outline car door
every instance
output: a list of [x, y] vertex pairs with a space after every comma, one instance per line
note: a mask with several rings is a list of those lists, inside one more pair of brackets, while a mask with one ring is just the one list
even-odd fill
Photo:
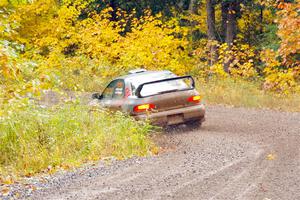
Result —
[[102, 94], [101, 104], [105, 107], [110, 109], [111, 110], [121, 110], [124, 102], [125, 92], [125, 84], [123, 79], [118, 79], [113, 81], [105, 88], [105, 89]]

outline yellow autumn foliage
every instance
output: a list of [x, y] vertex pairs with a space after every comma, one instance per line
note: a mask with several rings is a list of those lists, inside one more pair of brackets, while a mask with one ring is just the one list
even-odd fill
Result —
[[[86, 18], [80, 19], [81, 12], [88, 3], [80, 0], [67, 4], [59, 5], [53, 0], [42, 0], [20, 5], [15, 10], [7, 13], [8, 23], [11, 27], [10, 33], [4, 37], [4, 30], [2, 36], [6, 45], [0, 46], [2, 75], [2, 83], [10, 88], [2, 94], [8, 98], [15, 96], [34, 96], [38, 91], [49, 88], [54, 88], [77, 90], [94, 90], [102, 87], [106, 79], [124, 73], [129, 69], [141, 67], [148, 69], [169, 69], [178, 74], [186, 74], [195, 63], [195, 58], [189, 57], [187, 46], [188, 42], [186, 38], [187, 30], [180, 28], [178, 22], [172, 19], [163, 23], [160, 14], [153, 16], [150, 11], [145, 11], [145, 15], [138, 19], [131, 14], [118, 9], [118, 14], [126, 17], [119, 21], [113, 21], [110, 7], [103, 9], [100, 13], [90, 12]], [[130, 31], [121, 35], [130, 19]], [[7, 54], [7, 50], [14, 51], [14, 56]], [[22, 50], [16, 50], [14, 46], [23, 46]], [[19, 81], [10, 81], [12, 78]], [[11, 64], [15, 62], [17, 65]]]
[[264, 69], [265, 76], [264, 89], [269, 90], [276, 91], [287, 95], [291, 92], [299, 90], [299, 85], [297, 81], [297, 77], [299, 77], [299, 67], [289, 68], [285, 68], [281, 67], [282, 63], [278, 60], [278, 52], [276, 52], [272, 50], [266, 49], [268, 50], [263, 51], [261, 55], [261, 60], [267, 65]]
[[277, 12], [278, 16], [277, 22], [279, 25], [278, 35], [281, 40], [280, 47], [277, 52], [273, 50], [267, 49], [261, 52], [261, 60], [265, 63], [264, 74], [265, 72], [265, 79], [264, 88], [270, 90], [286, 94], [293, 92], [300, 92], [300, 85], [299, 87], [300, 80], [300, 61], [299, 57], [300, 51], [300, 22], [300, 16], [299, 11], [300, 5], [300, 1], [297, 0], [293, 3], [286, 3], [282, 2], [278, 5], [279, 11]]
[[[149, 10], [145, 10], [142, 16], [137, 17], [134, 9], [130, 13], [118, 8], [115, 14], [117, 19], [112, 21], [112, 8], [107, 7], [98, 12], [89, 9], [82, 18], [82, 13], [86, 11], [90, 1], [78, 0], [66, 0], [60, 3], [54, 0], [41, 0], [20, 4], [12, 8], [4, 9], [1, 16], [0, 31], [0, 69], [1, 101], [7, 101], [14, 97], [32, 97], [38, 95], [41, 91], [49, 88], [58, 90], [65, 89], [80, 91], [91, 91], [101, 88], [106, 81], [112, 77], [119, 75], [133, 68], [159, 69], [168, 69], [180, 75], [189, 74], [205, 76], [215, 74], [221, 77], [232, 77], [253, 80], [265, 76], [265, 89], [276, 91], [294, 90], [299, 83], [299, 61], [293, 59], [298, 52], [298, 37], [292, 36], [299, 33], [293, 27], [297, 26], [299, 17], [295, 11], [299, 5], [299, 1], [292, 5], [288, 4], [279, 13], [279, 29], [278, 34], [282, 41], [279, 51], [273, 56], [277, 58], [271, 62], [272, 55], [267, 53], [261, 59], [259, 51], [252, 46], [242, 41], [252, 27], [255, 32], [261, 27], [255, 21], [258, 13], [253, 13], [244, 8], [242, 17], [238, 21], [240, 39], [230, 48], [225, 44], [218, 45], [218, 59], [215, 65], [209, 67], [207, 61], [207, 40], [203, 38], [193, 42], [192, 33], [196, 29], [206, 32], [205, 6], [200, 7], [197, 14], [190, 14], [179, 16], [180, 20], [174, 17], [164, 18], [161, 13], [155, 15]], [[272, 17], [270, 10], [266, 8], [264, 21], [269, 21]], [[221, 18], [220, 7], [216, 12], [218, 24]], [[228, 66], [229, 73], [224, 71], [224, 66]], [[193, 28], [189, 27], [192, 22], [196, 22]], [[279, 56], [285, 60], [280, 61]], [[260, 66], [263, 62], [264, 69]], [[284, 71], [281, 66], [285, 66]]]
[[232, 77], [235, 77], [247, 79], [252, 79], [257, 78], [258, 74], [255, 68], [254, 63], [256, 60], [256, 55], [254, 51], [254, 48], [247, 44], [238, 43], [234, 45], [233, 45], [230, 49], [226, 43], [219, 45], [218, 52], [219, 57], [218, 58], [218, 62], [210, 68], [212, 73], [222, 77], [227, 77], [228, 75], [224, 70], [224, 64], [225, 66], [227, 62], [228, 63], [228, 67], [229, 73]]

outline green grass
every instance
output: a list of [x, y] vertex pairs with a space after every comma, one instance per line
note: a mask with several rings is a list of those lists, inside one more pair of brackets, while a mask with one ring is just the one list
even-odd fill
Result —
[[154, 146], [149, 137], [152, 128], [147, 122], [138, 122], [131, 118], [120, 113], [111, 113], [95, 108], [74, 104], [67, 104], [62, 107], [42, 108], [34, 106], [26, 106], [21, 109], [15, 109], [8, 116], [0, 118], [0, 181], [2, 176], [13, 175], [23, 176], [30, 175], [41, 172], [50, 167], [52, 169], [69, 166], [77, 166], [85, 162], [92, 160], [96, 160], [111, 156], [121, 159], [127, 158], [134, 155], [143, 156], [149, 154]]
[[200, 80], [197, 84], [197, 87], [204, 96], [206, 103], [210, 105], [218, 104], [229, 105], [239, 107], [261, 108], [265, 108], [277, 110], [295, 112], [300, 112], [300, 94], [293, 94], [286, 96], [265, 91], [260, 88], [261, 83], [250, 82], [241, 80], [229, 79], [214, 79], [205, 82]]

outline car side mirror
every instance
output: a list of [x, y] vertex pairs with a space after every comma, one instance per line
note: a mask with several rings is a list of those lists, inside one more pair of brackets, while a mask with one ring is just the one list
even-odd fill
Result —
[[92, 99], [96, 99], [101, 100], [103, 98], [102, 94], [98, 93], [94, 93], [93, 95], [92, 93]]

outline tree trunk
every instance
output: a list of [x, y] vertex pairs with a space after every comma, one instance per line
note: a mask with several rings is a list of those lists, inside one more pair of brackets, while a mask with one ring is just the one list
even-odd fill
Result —
[[114, 0], [110, 0], [109, 5], [113, 10], [112, 9], [111, 15], [112, 15], [111, 19], [112, 21], [116, 21], [117, 17], [116, 13], [117, 9], [117, 2]]
[[196, 0], [190, 0], [189, 7], [188, 9], [191, 14], [195, 14], [195, 4]]
[[227, 21], [228, 4], [229, 3], [222, 2], [221, 5], [221, 21], [222, 19], [221, 24], [221, 41], [224, 42], [225, 42], [226, 33]]
[[213, 0], [206, 0], [207, 21], [207, 27], [208, 43], [208, 47], [210, 52], [209, 59], [209, 64], [210, 66], [217, 62], [218, 57], [217, 52], [217, 47], [216, 40], [217, 40], [215, 24], [215, 6]]
[[236, 34], [236, 12], [235, 5], [234, 3], [230, 3], [228, 7], [227, 16], [226, 34], [225, 41], [229, 47], [231, 47], [235, 38]]
[[184, 0], [180, 0], [178, 4], [178, 8], [180, 8], [180, 10], [184, 10]]
[[263, 32], [263, 18], [264, 20], [263, 16], [264, 18], [263, 14], [264, 8], [262, 5], [260, 8], [260, 34], [264, 33]]
[[[236, 39], [237, 27], [237, 18], [238, 6], [238, 2], [230, 2], [232, 3], [228, 3], [227, 13], [226, 18], [227, 18], [226, 25], [226, 29], [225, 42], [227, 43], [228, 47], [227, 51], [228, 50], [230, 50], [234, 42], [235, 37]], [[229, 72], [229, 67], [232, 60], [229, 58], [226, 59], [224, 63], [224, 70], [225, 72]]]

